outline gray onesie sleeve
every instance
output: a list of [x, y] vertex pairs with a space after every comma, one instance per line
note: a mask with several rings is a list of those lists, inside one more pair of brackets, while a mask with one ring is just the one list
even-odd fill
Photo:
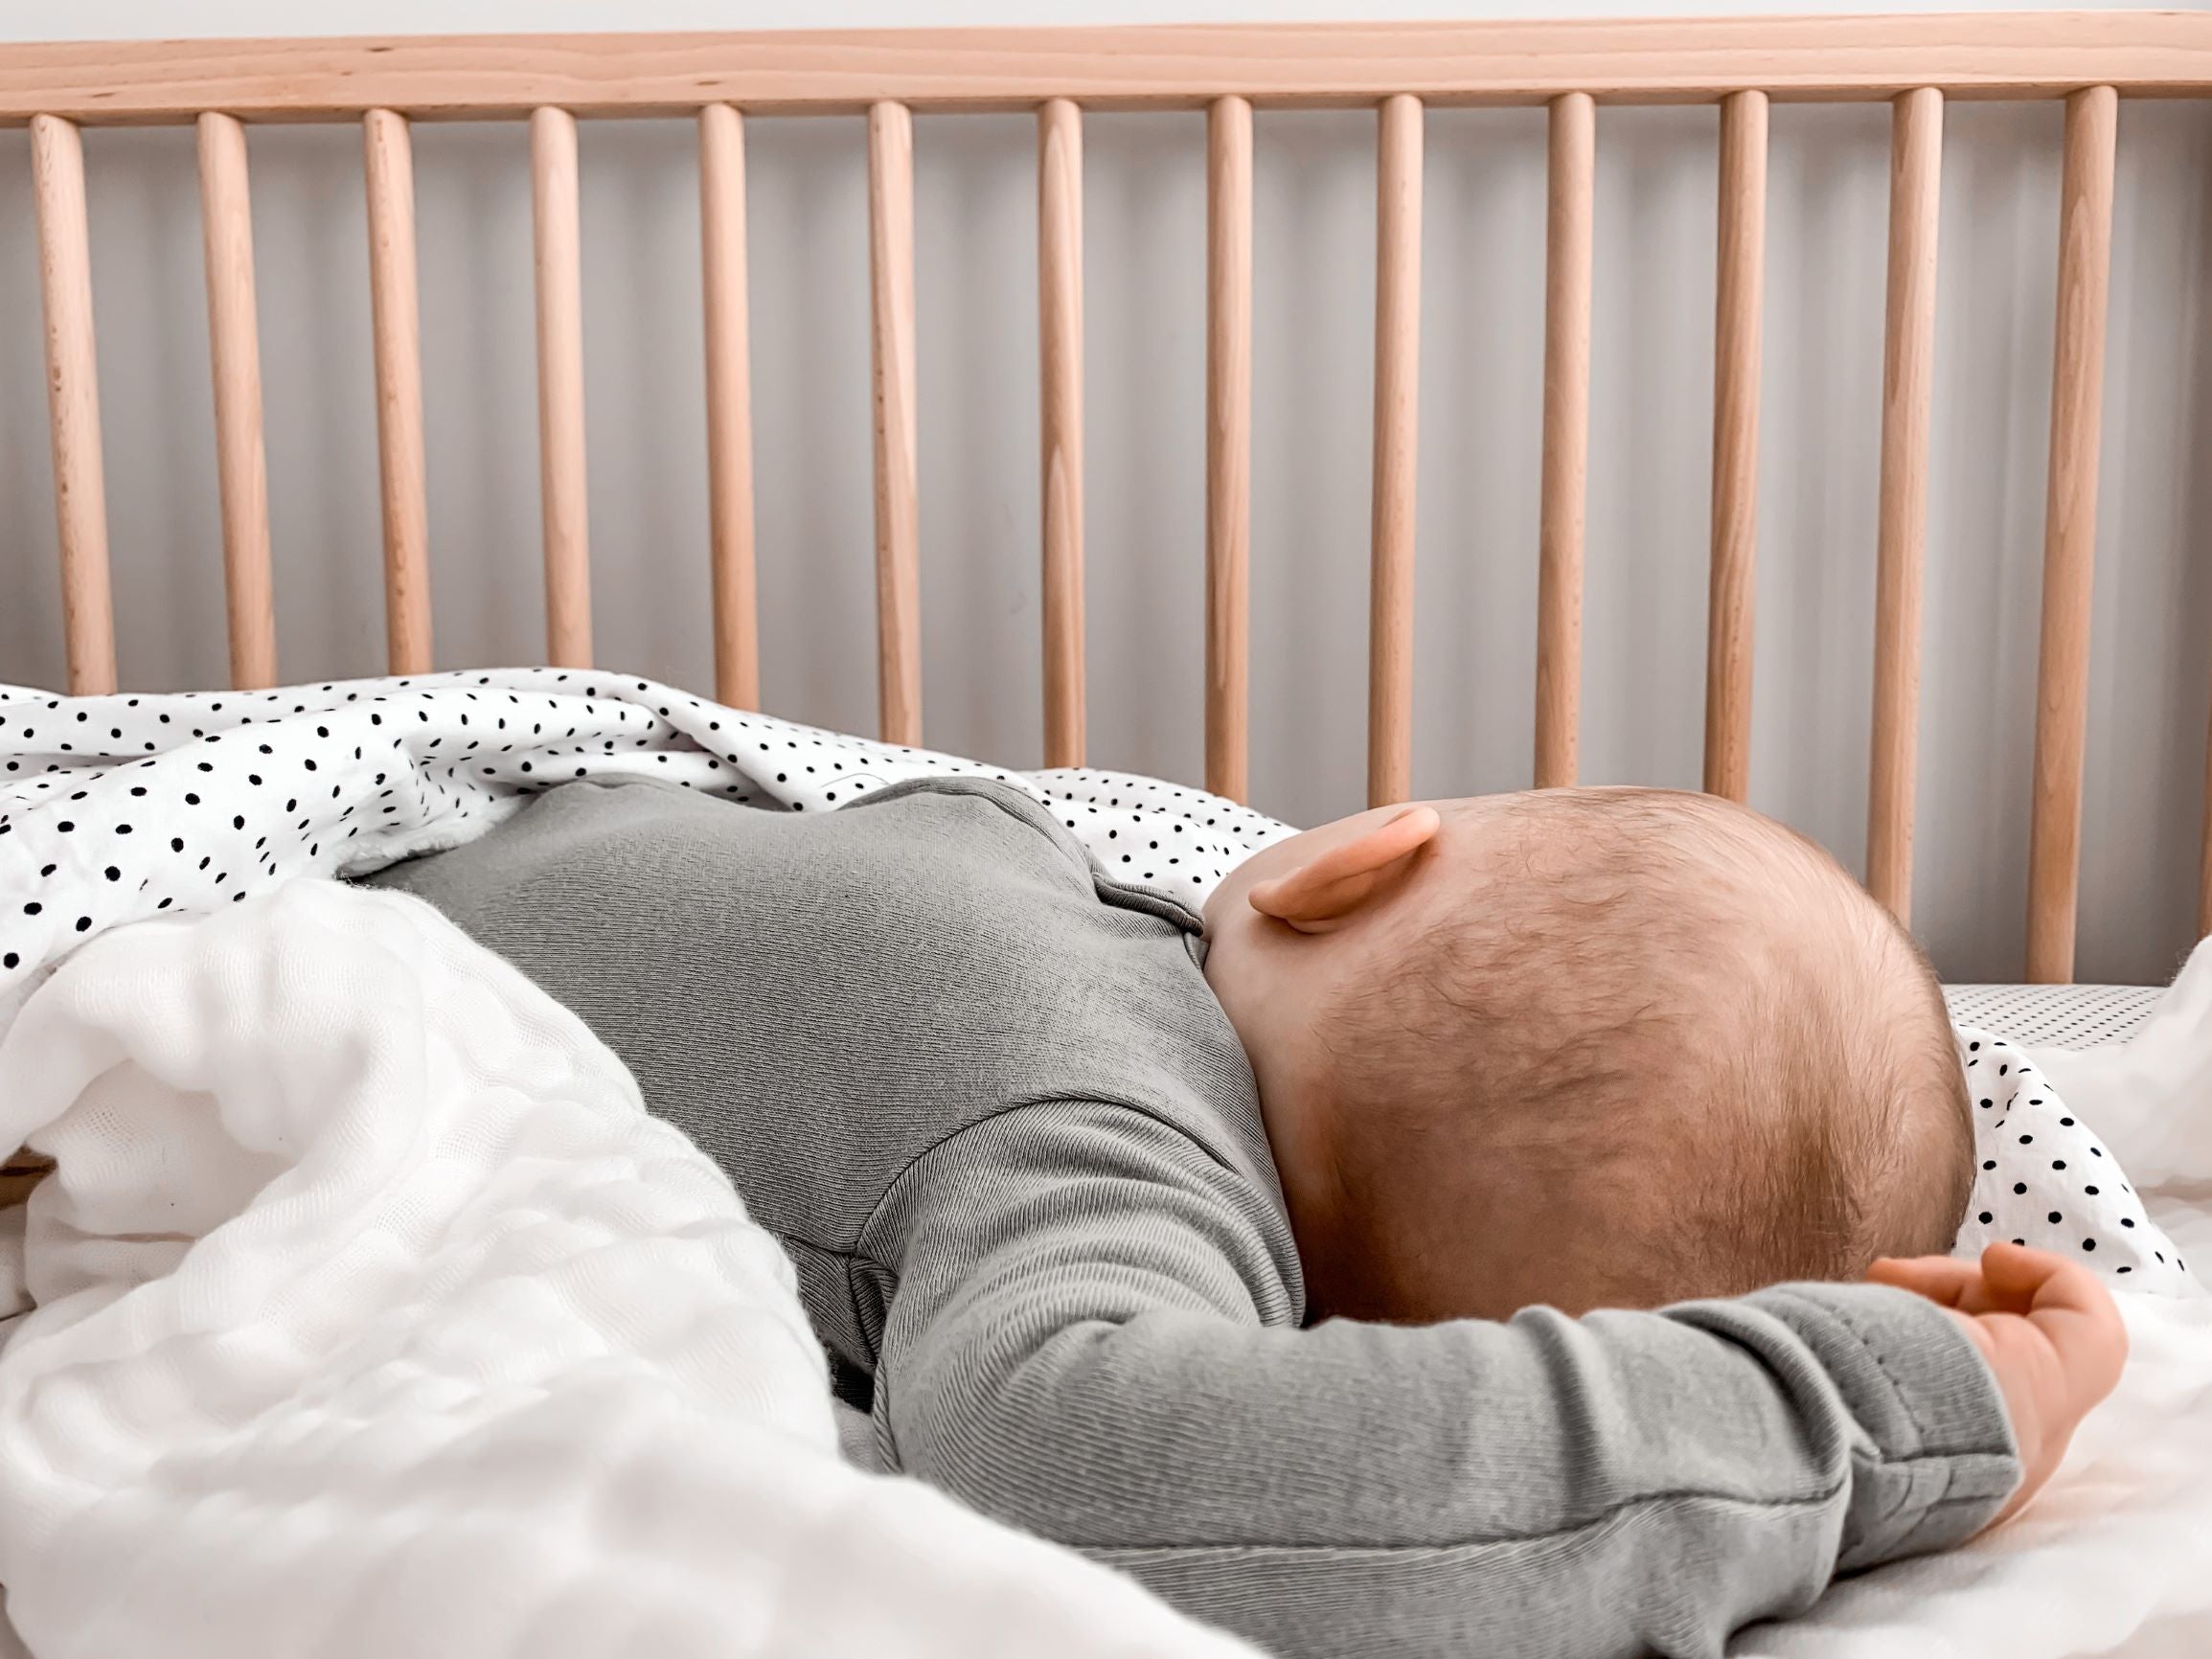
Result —
[[862, 1236], [855, 1297], [881, 1299], [877, 1432], [890, 1459], [990, 1513], [1123, 1567], [1184, 1609], [1287, 1654], [1718, 1655], [1737, 1625], [1805, 1609], [1836, 1573], [1957, 1543], [1988, 1522], [2021, 1473], [1995, 1381], [1965, 1336], [1933, 1306], [1881, 1286], [1804, 1284], [1653, 1313], [1525, 1311], [1509, 1322], [1401, 1327], [1334, 1320], [1305, 1329], [1265, 1324], [1248, 1286], [1264, 1250], [1234, 1175], [1180, 1132], [1122, 1107], [1065, 1101], [1009, 1109], [937, 1145], [890, 1190]]

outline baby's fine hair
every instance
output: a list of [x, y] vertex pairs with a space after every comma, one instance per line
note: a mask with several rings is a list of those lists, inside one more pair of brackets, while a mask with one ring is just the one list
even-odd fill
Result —
[[[1971, 1102], [1939, 982], [1911, 936], [1823, 851], [1772, 821], [1715, 797], [1645, 789], [1571, 789], [1463, 804], [1482, 814], [1477, 901], [1442, 907], [1329, 1024], [1324, 1039], [1344, 1087], [1385, 1132], [1365, 1141], [1419, 1159], [1421, 1202], [1387, 1222], [1386, 1253], [1466, 1250], [1463, 1229], [1481, 1226], [1478, 1200], [1454, 1203], [1446, 1171], [1455, 1166], [1556, 1191], [1560, 1251], [1615, 1305], [1646, 1306], [1798, 1279], [1857, 1280], [1876, 1258], [1948, 1252], [1971, 1193], [1973, 1143]], [[1389, 1170], [1351, 1170], [1384, 1208]]]

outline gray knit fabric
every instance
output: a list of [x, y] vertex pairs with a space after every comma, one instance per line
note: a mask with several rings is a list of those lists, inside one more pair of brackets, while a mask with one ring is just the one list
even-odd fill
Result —
[[989, 1512], [1116, 1563], [1183, 1607], [1288, 1654], [1715, 1654], [1737, 1625], [1806, 1607], [1834, 1573], [1954, 1543], [1984, 1525], [2020, 1472], [1995, 1383], [1967, 1341], [1934, 1307], [1877, 1286], [1799, 1285], [1667, 1310], [1401, 1328], [1336, 1320], [1304, 1328], [1300, 1272], [1245, 1055], [1201, 976], [1197, 917], [1106, 878], [1043, 807], [993, 783], [959, 778], [899, 786], [821, 818], [738, 807], [650, 785], [563, 785], [480, 841], [376, 876], [426, 898], [582, 1015], [636, 1074], [649, 1108], [679, 1125], [731, 1174], [755, 1216], [784, 1240], [844, 1398], [872, 1411], [881, 1456]]

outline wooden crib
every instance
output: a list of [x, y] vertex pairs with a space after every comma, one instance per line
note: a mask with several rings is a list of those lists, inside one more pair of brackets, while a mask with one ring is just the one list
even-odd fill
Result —
[[[80, 125], [196, 123], [233, 685], [275, 684], [277, 664], [244, 123], [358, 122], [364, 139], [389, 667], [424, 672], [432, 661], [410, 123], [527, 119], [531, 141], [547, 661], [589, 663], [577, 119], [696, 115], [699, 150], [716, 689], [726, 703], [759, 703], [744, 198], [746, 117], [866, 115], [872, 292], [877, 618], [880, 736], [921, 741], [912, 112], [1036, 111], [1042, 432], [1043, 716], [1047, 765], [1084, 761], [1083, 137], [1085, 109], [1204, 109], [1208, 148], [1206, 459], [1205, 784], [1234, 798], [1246, 793], [1254, 107], [1374, 106], [1379, 129], [1367, 794], [1380, 804], [1411, 790], [1413, 562], [1424, 111], [1429, 104], [1545, 104], [1550, 116], [1534, 781], [1576, 782], [1589, 383], [1594, 153], [1601, 104], [1704, 102], [1721, 106], [1717, 341], [1703, 786], [1742, 800], [1748, 772], [1763, 254], [1771, 100], [1886, 101], [1893, 114], [1867, 881], [1900, 917], [1909, 904], [1941, 154], [1948, 99], [2064, 99], [2065, 115], [2028, 896], [2027, 977], [2064, 982], [2073, 969], [2102, 376], [2119, 99], [2212, 96], [2212, 15], [2142, 12], [1686, 21], [1374, 24], [0, 45], [0, 121], [31, 125], [69, 691], [103, 693], [116, 682]], [[2212, 932], [2212, 811], [2207, 811], [2196, 931]]]

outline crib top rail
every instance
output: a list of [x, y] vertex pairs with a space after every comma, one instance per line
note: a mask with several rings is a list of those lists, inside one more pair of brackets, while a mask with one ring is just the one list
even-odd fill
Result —
[[175, 125], [213, 109], [254, 122], [342, 121], [383, 107], [424, 120], [516, 119], [548, 105], [581, 116], [690, 116], [705, 103], [729, 102], [756, 114], [853, 114], [888, 101], [921, 111], [1028, 111], [1055, 98], [1094, 109], [1203, 109], [1226, 94], [1267, 107], [1359, 107], [1401, 94], [1437, 104], [1541, 104], [1569, 92], [1619, 102], [1702, 102], [1750, 89], [1783, 101], [1884, 101], [1925, 87], [1956, 99], [2057, 98], [2087, 85], [2111, 85], [2133, 97], [2212, 95], [2212, 13], [2129, 11], [1673, 19], [1206, 25], [48, 43], [0, 45], [0, 125], [22, 125], [39, 113], [95, 125]]

